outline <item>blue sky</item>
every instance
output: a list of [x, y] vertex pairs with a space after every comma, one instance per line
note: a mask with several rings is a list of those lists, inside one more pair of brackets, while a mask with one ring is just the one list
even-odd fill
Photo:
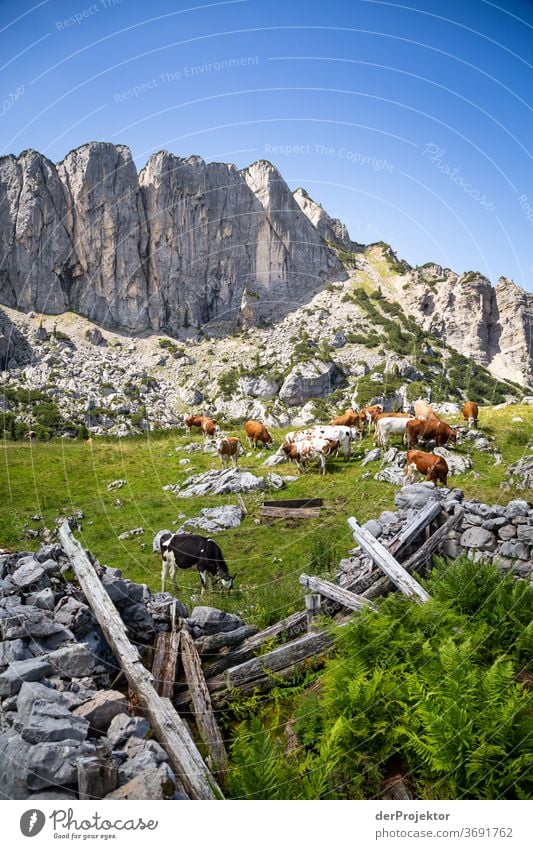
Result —
[[211, 3], [116, 0], [0, 0], [1, 153], [17, 153], [31, 146], [57, 162], [71, 149], [95, 138], [129, 145], [139, 169], [151, 153], [164, 147], [179, 155], [199, 154], [207, 160], [230, 161], [241, 167], [263, 157], [275, 163], [292, 188], [303, 185], [329, 212], [346, 221], [353, 239], [366, 243], [383, 239], [413, 265], [432, 260], [459, 271], [479, 270], [495, 282], [502, 273], [529, 290], [533, 289], [532, 69], [533, 3], [520, 0], [494, 3], [483, 0], [414, 1], [332, 0], [327, 3], [251, 0]]

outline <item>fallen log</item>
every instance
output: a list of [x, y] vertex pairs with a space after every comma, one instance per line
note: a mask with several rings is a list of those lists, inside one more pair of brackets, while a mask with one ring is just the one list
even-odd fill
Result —
[[221, 648], [229, 647], [233, 647], [240, 644], [246, 639], [257, 633], [257, 628], [247, 625], [241, 627], [229, 632], [223, 632], [198, 638], [195, 642], [195, 646], [199, 654], [203, 657], [213, 653], [218, 653]]
[[398, 559], [402, 553], [418, 536], [423, 530], [428, 528], [430, 523], [442, 512], [441, 502], [435, 499], [431, 499], [416, 515], [398, 535], [392, 540], [391, 544], [387, 546], [389, 553]]
[[413, 597], [425, 603], [430, 597], [426, 591], [395, 559], [383, 545], [364, 528], [360, 526], [354, 517], [349, 517], [348, 523], [356, 540], [362, 548], [391, 580], [399, 590], [409, 597]]
[[200, 658], [191, 635], [185, 627], [181, 634], [181, 655], [183, 668], [198, 731], [208, 751], [212, 769], [220, 781], [224, 782], [228, 761], [223, 739], [217, 724], [213, 709], [209, 692], [202, 670]]
[[176, 675], [178, 657], [181, 631], [175, 630], [168, 632], [160, 632], [157, 636], [155, 647], [154, 660], [152, 666], [152, 672], [154, 680], [154, 686], [158, 694], [167, 698], [172, 698], [173, 691]]
[[406, 569], [416, 571], [424, 566], [431, 556], [448, 535], [460, 522], [464, 514], [464, 510], [461, 506], [453, 515], [448, 518], [446, 522], [437, 529], [429, 538], [402, 566]]
[[221, 791], [198, 751], [183, 722], [168, 699], [159, 696], [154, 688], [152, 675], [142, 664], [138, 650], [128, 639], [122, 619], [97, 575], [95, 570], [80, 543], [73, 537], [66, 519], [59, 528], [59, 538], [63, 548], [69, 559], [88, 603], [92, 610], [131, 687], [150, 721], [154, 733], [168, 755], [170, 762], [190, 797], [194, 799], [209, 799], [222, 798]]
[[328, 599], [332, 600], [341, 606], [353, 610], [360, 610], [364, 608], [376, 609], [374, 605], [365, 598], [339, 586], [320, 578], [303, 573], [299, 579], [300, 584]]
[[291, 615], [277, 623], [266, 628], [248, 639], [237, 649], [220, 656], [218, 660], [205, 666], [204, 672], [205, 678], [212, 678], [230, 667], [235, 666], [250, 659], [265, 643], [283, 636], [291, 638], [306, 630], [306, 612], [302, 611]]

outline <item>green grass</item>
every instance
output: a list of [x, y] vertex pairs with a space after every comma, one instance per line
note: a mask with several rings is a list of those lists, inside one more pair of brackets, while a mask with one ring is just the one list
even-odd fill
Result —
[[[161, 488], [218, 465], [218, 458], [204, 452], [186, 453], [174, 450], [192, 441], [180, 431], [118, 440], [94, 439], [92, 444], [67, 439], [38, 443], [4, 441], [0, 489], [3, 508], [0, 517], [0, 548], [37, 549], [40, 541], [24, 539], [27, 528], [53, 527], [55, 518], [81, 508], [85, 515], [80, 536], [83, 545], [94, 553], [103, 564], [122, 569], [125, 576], [148, 585], [155, 590], [159, 588], [160, 560], [151, 550], [153, 534], [163, 528], [175, 529], [181, 524], [180, 513], [190, 517], [200, 514], [200, 508], [235, 502], [234, 496], [181, 499]], [[338, 459], [328, 463], [328, 473], [324, 478], [313, 470], [270, 497], [277, 498], [323, 497], [325, 504], [320, 519], [303, 521], [259, 520], [259, 508], [265, 496], [253, 493], [244, 497], [248, 513], [240, 528], [217, 535], [231, 571], [238, 572], [234, 590], [228, 595], [215, 591], [204, 601], [241, 614], [245, 620], [263, 627], [300, 608], [302, 592], [297, 579], [302, 571], [328, 572], [354, 545], [345, 519], [354, 514], [361, 523], [387, 509], [394, 509], [395, 486], [372, 480], [380, 466], [377, 462], [362, 468], [356, 457], [373, 446], [368, 436], [362, 445], [358, 444], [351, 462]], [[515, 406], [498, 411], [481, 409], [480, 427], [494, 437], [505, 463], [494, 467], [492, 456], [479, 452], [472, 453], [473, 471], [451, 479], [451, 485], [463, 488], [467, 496], [493, 503], [504, 503], [525, 493], [499, 490], [507, 465], [519, 459], [526, 450], [526, 434], [533, 435], [533, 407]], [[199, 590], [199, 577], [191, 571], [179, 573], [179, 596], [187, 603]], [[241, 457], [241, 467], [263, 475], [268, 472], [256, 457]], [[145, 529], [145, 535], [120, 542], [117, 535], [140, 525]], [[124, 478], [128, 484], [118, 491], [107, 492], [107, 484], [118, 478]], [[272, 468], [275, 473], [296, 474], [294, 466], [283, 465]], [[38, 512], [44, 515], [43, 523], [33, 522], [30, 517]], [[272, 430], [277, 444], [285, 431]], [[183, 468], [177, 462], [186, 456], [191, 463]], [[117, 497], [124, 503], [121, 510], [112, 505]], [[511, 423], [512, 416], [520, 416], [524, 423]], [[462, 453], [471, 450], [465, 442], [458, 450]], [[370, 470], [372, 477], [363, 481], [363, 475]]]

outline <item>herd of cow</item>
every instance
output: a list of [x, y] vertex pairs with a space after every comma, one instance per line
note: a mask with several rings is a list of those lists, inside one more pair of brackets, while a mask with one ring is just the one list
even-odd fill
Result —
[[[277, 453], [297, 465], [299, 471], [305, 471], [311, 461], [317, 462], [321, 473], [326, 474], [326, 458], [338, 455], [340, 450], [346, 460], [350, 458], [352, 442], [362, 438], [367, 431], [374, 430], [374, 444], [386, 449], [390, 436], [401, 435], [408, 448], [405, 471], [411, 480], [417, 471], [428, 480], [447, 485], [448, 467], [444, 457], [418, 449], [420, 443], [434, 442], [435, 448], [457, 443], [458, 426], [452, 427], [439, 416], [426, 400], [417, 400], [414, 404], [414, 414], [384, 412], [383, 405], [378, 404], [362, 408], [358, 411], [349, 410], [330, 421], [329, 425], [316, 425], [306, 429], [288, 432]], [[239, 457], [244, 451], [240, 438], [224, 436], [215, 420], [207, 416], [185, 416], [186, 433], [190, 433], [192, 427], [200, 428], [206, 440], [214, 441], [223, 466], [227, 466], [231, 461], [237, 466]], [[274, 441], [264, 424], [254, 420], [245, 422], [245, 431], [250, 447], [269, 447]], [[469, 427], [477, 427], [479, 413], [477, 404], [469, 400], [463, 405], [462, 413]]]
[[[444, 422], [426, 401], [419, 400], [414, 403], [414, 415], [403, 413], [385, 413], [382, 405], [373, 405], [357, 411], [349, 410], [326, 425], [317, 425], [307, 429], [287, 433], [277, 453], [295, 463], [301, 471], [305, 471], [309, 462], [317, 461], [322, 474], [326, 473], [326, 459], [341, 452], [346, 460], [350, 458], [352, 442], [363, 438], [367, 430], [374, 429], [374, 443], [385, 448], [391, 435], [402, 434], [407, 446], [405, 473], [410, 480], [417, 472], [425, 476], [426, 480], [447, 485], [448, 466], [444, 458], [436, 454], [412, 449], [422, 441], [434, 440], [435, 447], [457, 442], [457, 429]], [[223, 588], [231, 589], [235, 576], [230, 574], [221, 550], [215, 541], [197, 534], [172, 533], [168, 532], [161, 535], [160, 548], [162, 559], [162, 588], [164, 592], [166, 578], [170, 577], [176, 591], [176, 569], [196, 568], [200, 574], [202, 593], [205, 591], [207, 576], [219, 580]], [[190, 415], [184, 418], [186, 433], [190, 433], [193, 427], [199, 428], [204, 435], [204, 439], [214, 441], [222, 466], [227, 466], [231, 460], [237, 468], [239, 456], [245, 451], [239, 438], [223, 435], [217, 422], [210, 417]], [[250, 419], [245, 425], [245, 433], [251, 448], [272, 446], [274, 440], [263, 423]], [[478, 406], [469, 401], [464, 404], [462, 412], [470, 427], [478, 427]]]

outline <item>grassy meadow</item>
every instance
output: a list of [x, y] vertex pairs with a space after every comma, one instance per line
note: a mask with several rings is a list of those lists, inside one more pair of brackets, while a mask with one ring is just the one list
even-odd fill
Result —
[[[160, 587], [160, 560], [152, 551], [152, 536], [162, 528], [176, 529], [185, 518], [197, 516], [201, 508], [236, 502], [233, 496], [182, 499], [161, 487], [182, 482], [189, 476], [220, 465], [217, 457], [201, 451], [189, 453], [178, 450], [192, 441], [202, 442], [200, 435], [185, 436], [181, 430], [117, 440], [94, 438], [92, 444], [63, 438], [41, 443], [3, 441], [0, 480], [0, 547], [29, 550], [39, 548], [40, 540], [26, 538], [28, 529], [53, 528], [56, 518], [83, 509], [82, 531], [75, 534], [105, 565], [120, 568], [126, 577], [148, 584], [153, 591]], [[352, 515], [362, 522], [394, 506], [395, 486], [372, 479], [380, 467], [379, 461], [362, 468], [359, 459], [372, 445], [372, 435], [357, 445], [349, 463], [340, 458], [328, 463], [328, 474], [323, 478], [314, 469], [277, 493], [244, 495], [248, 514], [239, 529], [222, 532], [217, 537], [232, 573], [237, 573], [234, 591], [226, 595], [216, 590], [204, 596], [204, 601], [238, 613], [247, 621], [262, 627], [301, 607], [302, 591], [297, 580], [300, 572], [333, 576], [338, 562], [354, 545], [345, 519]], [[528, 497], [528, 493], [500, 490], [507, 466], [526, 453], [533, 437], [533, 407], [515, 405], [498, 410], [482, 409], [479, 428], [494, 439], [496, 448], [503, 455], [503, 463], [495, 466], [492, 454], [472, 452], [473, 469], [461, 476], [451, 477], [449, 485], [462, 488], [468, 497], [502, 505], [514, 497]], [[322, 497], [325, 503], [320, 519], [299, 521], [259, 518], [259, 506], [265, 498], [295, 498]], [[200, 583], [196, 572], [178, 572], [179, 597], [187, 604], [197, 601]], [[265, 470], [261, 465], [264, 459], [243, 456], [239, 467], [258, 473], [296, 474], [295, 467], [286, 464]], [[120, 542], [117, 535], [141, 525], [145, 534]], [[108, 483], [120, 478], [128, 482], [120, 490], [107, 492]], [[228, 434], [238, 435], [245, 443], [242, 428], [228, 428]], [[471, 452], [471, 446], [465, 442], [457, 448], [458, 453]], [[285, 432], [272, 430], [277, 445]], [[182, 457], [191, 460], [187, 466], [178, 465]], [[117, 498], [123, 503], [120, 509], [113, 505]], [[30, 517], [41, 514], [44, 520], [35, 521]], [[402, 445], [397, 437], [390, 444]], [[449, 417], [450, 424], [460, 420]]]

